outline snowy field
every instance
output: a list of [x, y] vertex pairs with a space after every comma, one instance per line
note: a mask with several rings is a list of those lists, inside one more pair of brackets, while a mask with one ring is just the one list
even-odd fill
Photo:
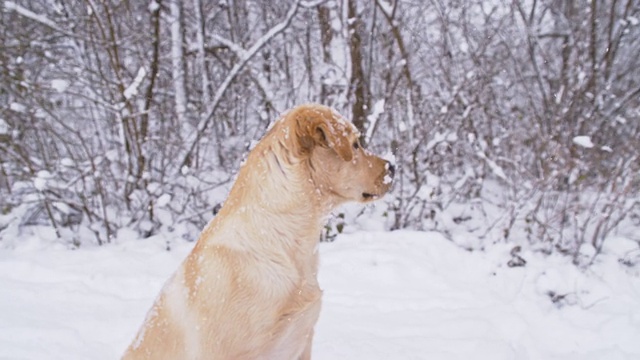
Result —
[[[454, 245], [438, 233], [398, 231], [394, 232], [359, 232], [339, 236], [335, 242], [320, 244], [321, 262], [320, 280], [324, 293], [323, 309], [317, 326], [313, 354], [315, 359], [511, 359], [568, 359], [593, 360], [640, 359], [640, 276], [606, 253], [589, 271], [581, 271], [571, 265], [566, 257], [522, 253], [526, 267], [507, 268], [510, 246], [496, 245], [486, 252], [468, 252]], [[53, 248], [36, 239], [27, 239], [16, 249], [0, 250], [0, 359], [117, 359], [133, 337], [159, 289], [193, 244], [171, 239], [172, 252], [165, 251], [167, 240], [157, 236], [151, 239], [126, 241], [108, 246], [70, 250]]]

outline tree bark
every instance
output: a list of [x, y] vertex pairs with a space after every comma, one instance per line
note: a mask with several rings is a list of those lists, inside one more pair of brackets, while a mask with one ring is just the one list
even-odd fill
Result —
[[361, 22], [358, 17], [356, 0], [347, 0], [347, 21], [348, 37], [351, 63], [351, 67], [349, 97], [353, 98], [352, 107], [352, 122], [361, 133], [364, 141], [366, 115], [369, 99], [367, 85], [365, 82], [365, 76], [363, 66], [361, 26]]
[[184, 136], [186, 136], [189, 129], [187, 125], [186, 118], [187, 99], [184, 69], [185, 69], [183, 47], [182, 16], [182, 6], [181, 0], [171, 0], [170, 4], [171, 22], [171, 45], [172, 71], [175, 105], [175, 110], [178, 122]]

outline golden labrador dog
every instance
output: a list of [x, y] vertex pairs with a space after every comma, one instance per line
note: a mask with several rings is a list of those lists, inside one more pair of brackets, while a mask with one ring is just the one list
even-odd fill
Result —
[[310, 359], [313, 328], [319, 316], [322, 292], [317, 282], [318, 258], [316, 249], [324, 222], [332, 209], [347, 201], [368, 202], [381, 196], [389, 190], [394, 171], [388, 162], [369, 153], [360, 147], [356, 128], [332, 109], [321, 105], [309, 104], [292, 109], [281, 117], [249, 154], [221, 210], [203, 231], [193, 250], [165, 285], [137, 336], [122, 359], [184, 360], [197, 359]]

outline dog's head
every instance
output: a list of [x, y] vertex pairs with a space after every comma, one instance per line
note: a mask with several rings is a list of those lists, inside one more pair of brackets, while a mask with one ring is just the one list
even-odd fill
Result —
[[382, 196], [390, 189], [394, 173], [393, 165], [363, 149], [359, 142], [359, 133], [353, 125], [332, 109], [324, 106], [313, 104], [298, 106], [285, 115], [285, 121], [289, 122], [295, 130], [293, 145], [296, 156], [305, 160], [313, 183], [318, 191], [329, 196], [334, 204], [346, 201], [353, 201], [366, 202], [374, 200]]

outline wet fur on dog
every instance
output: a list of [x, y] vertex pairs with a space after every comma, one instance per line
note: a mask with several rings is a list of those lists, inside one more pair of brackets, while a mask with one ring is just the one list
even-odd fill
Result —
[[320, 313], [322, 292], [317, 282], [318, 258], [316, 249], [325, 220], [331, 210], [347, 201], [367, 202], [377, 199], [389, 190], [394, 169], [388, 162], [364, 150], [358, 143], [359, 133], [352, 124], [330, 108], [309, 103], [290, 110], [279, 119], [249, 154], [221, 210], [203, 231], [193, 250], [165, 285], [152, 307], [139, 333], [127, 350], [123, 359], [310, 359], [313, 329]]

